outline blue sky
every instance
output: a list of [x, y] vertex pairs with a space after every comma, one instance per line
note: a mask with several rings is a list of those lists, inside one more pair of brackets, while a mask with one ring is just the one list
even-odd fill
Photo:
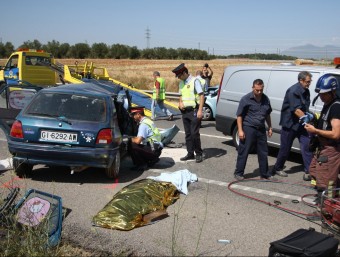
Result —
[[[53, 40], [68, 44], [83, 43], [104, 43], [110, 45], [119, 43], [143, 49], [148, 46], [152, 47], [180, 48], [194, 48], [208, 51], [211, 54], [220, 54], [225, 55], [241, 53], [279, 53], [289, 48], [306, 44], [312, 44], [318, 46], [332, 45], [340, 46], [340, 22], [339, 18], [340, 0], [191, 0], [100, 0], [96, 1], [82, 0], [34, 0], [30, 1], [13, 0], [1, 2], [0, 42], [12, 42], [16, 48], [25, 41], [37, 39], [44, 44]], [[147, 27], [149, 31], [149, 40], [147, 40]]]

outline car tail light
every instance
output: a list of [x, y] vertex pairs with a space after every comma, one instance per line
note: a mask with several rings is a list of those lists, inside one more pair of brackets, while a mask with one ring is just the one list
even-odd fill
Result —
[[218, 92], [216, 104], [218, 103], [220, 95], [222, 84], [223, 79], [224, 75], [224, 74], [223, 72], [222, 76], [219, 87]]
[[13, 124], [10, 131], [10, 136], [17, 138], [23, 138], [23, 134], [22, 123], [20, 121], [16, 120]]
[[96, 140], [96, 144], [108, 144], [112, 143], [113, 140], [112, 135], [112, 130], [110, 129], [104, 129], [99, 132]]

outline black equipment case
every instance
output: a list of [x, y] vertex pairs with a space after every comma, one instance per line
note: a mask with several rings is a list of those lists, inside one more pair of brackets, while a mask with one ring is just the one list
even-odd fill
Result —
[[327, 235], [316, 231], [312, 228], [307, 229], [300, 229], [281, 239], [270, 243], [269, 253], [268, 257], [281, 256], [286, 256], [303, 257], [308, 256], [313, 257], [336, 256], [339, 242], [339, 240], [335, 238], [331, 234]]

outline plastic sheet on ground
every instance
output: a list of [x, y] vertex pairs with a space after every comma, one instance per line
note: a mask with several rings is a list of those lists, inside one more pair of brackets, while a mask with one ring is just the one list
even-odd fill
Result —
[[0, 171], [2, 171], [9, 170], [13, 168], [13, 161], [11, 157], [6, 159], [0, 160]]
[[150, 176], [146, 178], [151, 179], [158, 181], [169, 182], [170, 182], [174, 185], [175, 185], [178, 190], [182, 193], [186, 195], [188, 194], [188, 186], [187, 188], [188, 183], [196, 182], [198, 180], [197, 175], [192, 173], [189, 170], [185, 169], [183, 170], [179, 170], [175, 172], [167, 173], [162, 173], [158, 176], [156, 177]]
[[94, 216], [92, 222], [94, 226], [112, 229], [125, 230], [126, 231], [149, 224], [153, 220], [145, 218], [152, 213], [166, 213], [166, 208], [175, 202], [179, 197], [179, 193], [176, 187], [172, 183], [166, 182], [161, 182], [150, 179], [143, 179], [129, 185], [120, 190], [106, 206]]

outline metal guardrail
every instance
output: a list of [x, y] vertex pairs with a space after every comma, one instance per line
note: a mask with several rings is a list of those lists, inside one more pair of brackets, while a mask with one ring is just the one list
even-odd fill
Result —
[[[166, 93], [166, 98], [171, 99], [179, 99], [180, 94], [179, 93], [171, 92], [166, 92], [165, 95]], [[151, 94], [153, 93], [153, 90], [141, 90], [146, 93]]]

